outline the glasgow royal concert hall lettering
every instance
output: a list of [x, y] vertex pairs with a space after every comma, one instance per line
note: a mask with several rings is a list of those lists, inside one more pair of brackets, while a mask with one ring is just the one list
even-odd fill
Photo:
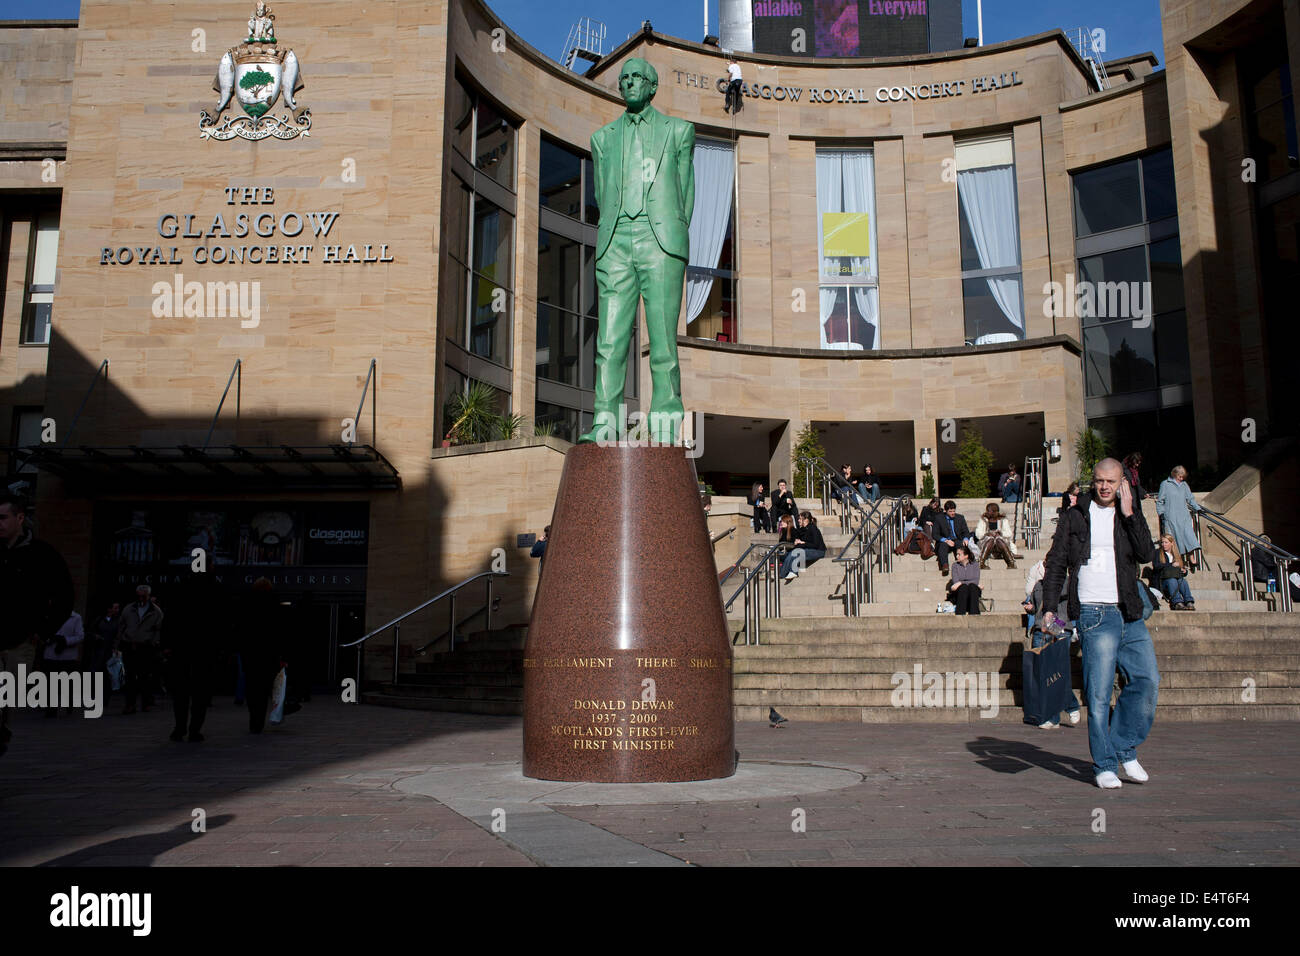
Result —
[[[1004, 73], [977, 76], [970, 78], [926, 83], [880, 86], [875, 88], [803, 87], [742, 82], [742, 94], [749, 98], [812, 104], [881, 103], [927, 100], [988, 93], [1024, 84], [1018, 70]], [[678, 85], [698, 88], [702, 91], [712, 88], [725, 94], [727, 77], [715, 77], [673, 69]]]
[[[179, 245], [128, 246], [110, 245], [101, 247], [100, 265], [181, 265], [188, 259], [197, 264], [349, 264], [388, 263], [395, 261], [386, 243], [341, 243], [333, 232], [341, 214], [337, 211], [270, 211], [260, 207], [274, 205], [274, 191], [271, 186], [227, 187], [222, 190], [226, 205], [237, 208], [211, 214], [164, 212], [159, 216], [156, 227], [159, 238], [171, 242], [178, 240], [204, 240], [185, 249]], [[223, 242], [251, 238], [253, 242]]]

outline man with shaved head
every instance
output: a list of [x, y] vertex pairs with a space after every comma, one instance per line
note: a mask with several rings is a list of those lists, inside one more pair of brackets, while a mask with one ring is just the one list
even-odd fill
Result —
[[[1154, 719], [1159, 679], [1153, 645], [1144, 621], [1137, 565], [1153, 560], [1152, 536], [1119, 461], [1108, 457], [1095, 465], [1090, 496], [1063, 511], [1050, 549], [1045, 559], [1043, 594], [1060, 594], [1069, 574], [1068, 613], [1078, 624], [1082, 648], [1084, 687], [1088, 710], [1089, 743], [1097, 785], [1104, 789], [1120, 788], [1119, 769], [1131, 780], [1142, 784], [1150, 778], [1137, 759], [1137, 748], [1146, 738]], [[1117, 668], [1127, 681], [1111, 716], [1110, 703]], [[1050, 625], [1055, 615], [1047, 610], [1043, 620]]]

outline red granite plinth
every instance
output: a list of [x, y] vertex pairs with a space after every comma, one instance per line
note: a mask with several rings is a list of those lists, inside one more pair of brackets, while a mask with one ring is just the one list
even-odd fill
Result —
[[726, 777], [734, 774], [735, 756], [732, 705], [732, 656], [694, 466], [681, 447], [605, 447], [582, 443], [568, 453], [556, 503], [548, 547], [526, 641], [524, 668], [524, 775], [540, 779], [597, 782], [672, 782]]

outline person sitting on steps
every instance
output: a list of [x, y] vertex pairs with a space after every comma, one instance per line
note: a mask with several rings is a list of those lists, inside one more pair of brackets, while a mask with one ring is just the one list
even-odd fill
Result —
[[1016, 555], [1012, 546], [1012, 531], [1010, 519], [1002, 514], [997, 502], [990, 502], [977, 524], [976, 536], [980, 543], [979, 567], [987, 571], [989, 556], [1000, 556], [1006, 561], [1008, 568], [1014, 569]]
[[813, 563], [826, 555], [825, 544], [814, 517], [809, 512], [805, 511], [799, 515], [799, 528], [794, 542], [795, 546], [785, 558], [780, 569], [780, 575], [787, 583]]
[[1188, 610], [1195, 610], [1194, 598], [1186, 577], [1186, 569], [1172, 534], [1161, 534], [1158, 550], [1155, 555], [1154, 564], [1161, 587], [1170, 603], [1171, 609], [1175, 611]]
[[966, 544], [959, 544], [954, 550], [955, 561], [947, 590], [948, 598], [955, 606], [957, 615], [980, 614], [980, 600], [982, 592], [979, 584], [980, 576], [980, 568], [973, 562], [971, 549]]
[[936, 520], [936, 550], [941, 575], [948, 576], [948, 554], [958, 546], [967, 544], [971, 534], [964, 517], [957, 514], [955, 501], [949, 500], [944, 505], [944, 513]]

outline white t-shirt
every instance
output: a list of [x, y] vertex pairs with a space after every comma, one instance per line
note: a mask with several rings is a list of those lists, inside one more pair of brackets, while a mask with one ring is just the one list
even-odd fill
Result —
[[1078, 599], [1080, 604], [1104, 604], [1115, 605], [1119, 604], [1114, 542], [1114, 526], [1117, 507], [1101, 507], [1094, 501], [1089, 503], [1090, 541], [1091, 549], [1088, 561], [1078, 569]]
[[742, 74], [740, 66], [736, 62], [728, 65], [728, 69], [729, 81], [742, 80]]

